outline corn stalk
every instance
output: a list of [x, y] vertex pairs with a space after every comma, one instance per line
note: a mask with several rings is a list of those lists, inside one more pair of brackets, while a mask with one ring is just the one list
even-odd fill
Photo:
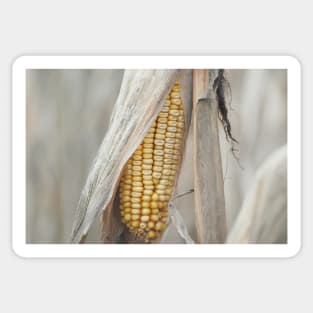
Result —
[[197, 237], [198, 243], [224, 243], [227, 233], [226, 222], [223, 175], [220, 152], [218, 125], [218, 106], [215, 93], [213, 89], [213, 83], [217, 75], [216, 70], [194, 70], [193, 81], [193, 100], [194, 110], [193, 114], [194, 130], [194, 170], [195, 210]]

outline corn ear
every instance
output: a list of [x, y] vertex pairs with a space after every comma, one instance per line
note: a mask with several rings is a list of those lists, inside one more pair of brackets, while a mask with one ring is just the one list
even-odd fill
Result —
[[172, 88], [157, 118], [141, 143], [126, 164], [120, 185], [120, 210], [122, 221], [132, 233], [148, 242], [160, 237], [166, 226], [168, 219], [168, 204], [172, 195], [182, 155], [183, 142], [185, 130], [185, 121], [184, 110], [182, 100], [180, 93], [180, 85], [177, 81]]

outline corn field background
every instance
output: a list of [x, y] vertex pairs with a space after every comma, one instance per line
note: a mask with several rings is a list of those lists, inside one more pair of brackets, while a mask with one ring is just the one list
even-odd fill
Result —
[[[106, 131], [115, 100], [118, 94], [123, 74], [123, 70], [28, 70], [27, 77], [27, 209], [27, 243], [65, 243], [69, 241], [76, 207], [90, 167]], [[226, 73], [231, 86], [232, 94], [230, 117], [234, 136], [239, 142], [238, 161], [233, 157], [229, 143], [225, 139], [225, 135], [221, 125], [220, 134], [224, 179], [227, 223], [230, 230], [234, 224], [240, 209], [250, 187], [254, 182], [256, 172], [267, 158], [279, 148], [287, 143], [287, 78], [285, 70], [230, 70]], [[182, 213], [191, 235], [195, 236], [192, 194], [188, 194], [183, 201], [188, 204]], [[192, 160], [188, 156], [191, 152], [186, 150], [186, 161], [189, 169], [182, 174], [185, 182], [181, 189], [186, 190], [191, 189], [190, 180], [193, 170]], [[95, 224], [88, 236], [87, 242], [100, 242], [99, 225]], [[177, 233], [171, 229], [170, 237], [173, 242], [182, 242]], [[277, 193], [282, 192], [277, 185]]]

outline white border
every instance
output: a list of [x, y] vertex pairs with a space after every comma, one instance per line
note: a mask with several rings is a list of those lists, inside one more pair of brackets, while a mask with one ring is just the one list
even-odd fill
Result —
[[[300, 251], [301, 245], [301, 92], [300, 84], [301, 76], [301, 66], [296, 58], [288, 56], [21, 56], [13, 63], [12, 127], [12, 241], [14, 253], [22, 257], [187, 257], [292, 257]], [[165, 68], [214, 68], [237, 69], [288, 69], [288, 210], [288, 244], [215, 244], [209, 245], [203, 244], [193, 245], [173, 244], [151, 245], [138, 245], [130, 244], [124, 245], [86, 244], [82, 245], [70, 244], [26, 244], [26, 121], [26, 69], [118, 69]]]

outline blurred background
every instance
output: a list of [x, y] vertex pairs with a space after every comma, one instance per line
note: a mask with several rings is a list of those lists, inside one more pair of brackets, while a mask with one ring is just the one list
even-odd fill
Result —
[[[91, 165], [107, 129], [114, 103], [118, 94], [123, 74], [123, 70], [27, 70], [27, 172], [26, 227], [28, 243], [68, 243], [76, 207]], [[224, 131], [220, 127], [221, 154], [224, 174], [225, 198], [228, 230], [230, 230], [235, 223], [244, 201], [256, 178], [256, 173], [265, 160], [279, 148], [287, 143], [287, 72], [283, 70], [228, 70], [227, 75], [232, 93], [230, 116], [234, 136], [239, 142], [238, 161], [233, 157], [230, 144], [226, 141]], [[195, 237], [194, 219], [192, 203], [192, 193], [183, 200], [191, 205], [182, 213], [191, 235]], [[191, 151], [186, 151], [185, 168], [189, 169], [183, 173], [186, 178], [185, 190], [192, 187], [189, 180], [193, 172]], [[99, 242], [99, 224], [96, 223], [88, 236], [88, 242]], [[169, 239], [174, 242], [182, 242], [176, 231], [170, 230]]]

